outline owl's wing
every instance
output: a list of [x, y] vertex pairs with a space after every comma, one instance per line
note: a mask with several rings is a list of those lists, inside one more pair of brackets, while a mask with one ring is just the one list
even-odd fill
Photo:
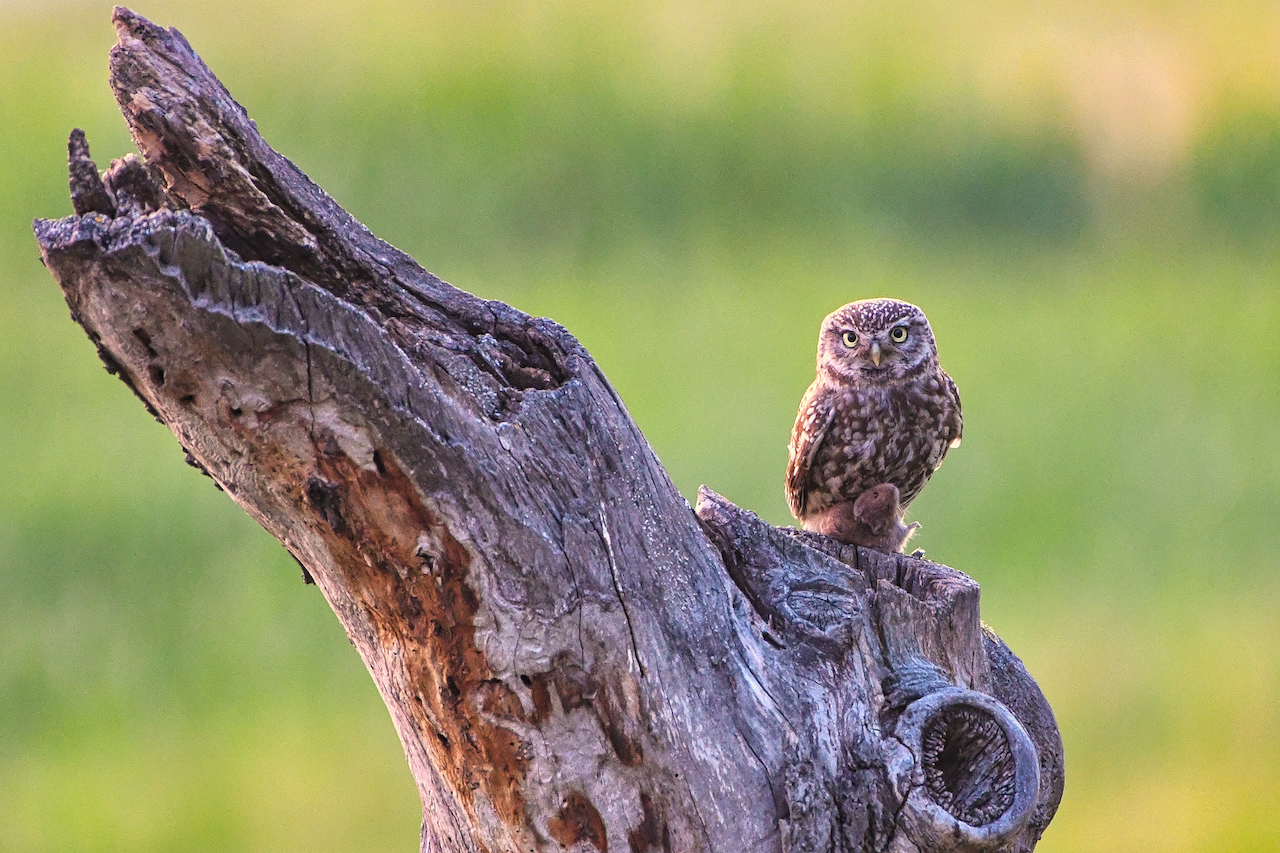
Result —
[[816, 380], [810, 387], [802, 401], [789, 446], [789, 459], [785, 487], [787, 501], [793, 515], [798, 519], [802, 519], [806, 509], [808, 496], [808, 476], [811, 464], [828, 431], [835, 413], [832, 397]]
[[961, 444], [963, 429], [963, 425], [960, 396], [956, 385], [949, 375], [943, 372], [946, 394], [951, 404], [951, 410], [944, 425], [944, 434], [947, 440], [947, 448], [955, 448]]

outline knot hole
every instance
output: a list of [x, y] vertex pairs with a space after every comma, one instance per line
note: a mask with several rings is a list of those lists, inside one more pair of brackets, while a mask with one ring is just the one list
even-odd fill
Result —
[[996, 822], [1013, 806], [1017, 787], [1014, 756], [1004, 729], [996, 719], [985, 710], [965, 705], [953, 705], [940, 709], [926, 724], [922, 732], [921, 749], [925, 785], [932, 800], [955, 817], [971, 826], [980, 827]]

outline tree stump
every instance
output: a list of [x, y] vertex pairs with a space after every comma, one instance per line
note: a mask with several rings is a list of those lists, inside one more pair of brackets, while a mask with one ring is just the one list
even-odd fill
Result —
[[320, 588], [361, 655], [387, 704], [422, 798], [424, 851], [804, 851], [1029, 851], [1059, 805], [1063, 783], [1062, 747], [1051, 710], [1021, 663], [979, 619], [978, 585], [959, 572], [920, 559], [859, 548], [767, 524], [704, 488], [695, 511], [678, 493], [610, 384], [582, 346], [558, 324], [452, 288], [373, 235], [260, 137], [254, 124], [179, 34], [117, 7], [110, 81], [142, 156], [117, 159], [101, 178], [79, 130], [69, 143], [73, 217], [34, 224], [45, 262], [104, 362], [175, 435], [188, 458], [290, 550]]

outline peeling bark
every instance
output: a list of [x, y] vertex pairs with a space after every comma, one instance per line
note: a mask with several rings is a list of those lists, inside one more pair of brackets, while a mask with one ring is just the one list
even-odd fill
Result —
[[181, 36], [118, 7], [110, 80], [142, 156], [116, 160], [101, 179], [79, 130], [69, 143], [74, 216], [34, 226], [46, 263], [103, 360], [174, 433], [188, 457], [292, 552], [332, 605], [386, 701], [424, 804], [423, 851], [821, 851], [1032, 850], [1062, 794], [1062, 749], [1051, 711], [1021, 662], [979, 621], [977, 585], [958, 571], [910, 557], [841, 545], [818, 535], [774, 528], [704, 489], [695, 512], [681, 498], [608, 382], [582, 346], [558, 324], [458, 291], [375, 237], [274, 150]]

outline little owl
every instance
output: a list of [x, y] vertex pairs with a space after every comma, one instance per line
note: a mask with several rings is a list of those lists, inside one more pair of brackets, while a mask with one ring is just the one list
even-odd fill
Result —
[[918, 525], [904, 525], [902, 514], [940, 464], [948, 449], [960, 444], [962, 429], [960, 398], [953, 380], [940, 368], [931, 327], [921, 309], [903, 301], [882, 298], [853, 302], [828, 315], [822, 323], [817, 351], [817, 376], [802, 399], [790, 443], [785, 489], [790, 510], [805, 528], [855, 544], [898, 552]]

